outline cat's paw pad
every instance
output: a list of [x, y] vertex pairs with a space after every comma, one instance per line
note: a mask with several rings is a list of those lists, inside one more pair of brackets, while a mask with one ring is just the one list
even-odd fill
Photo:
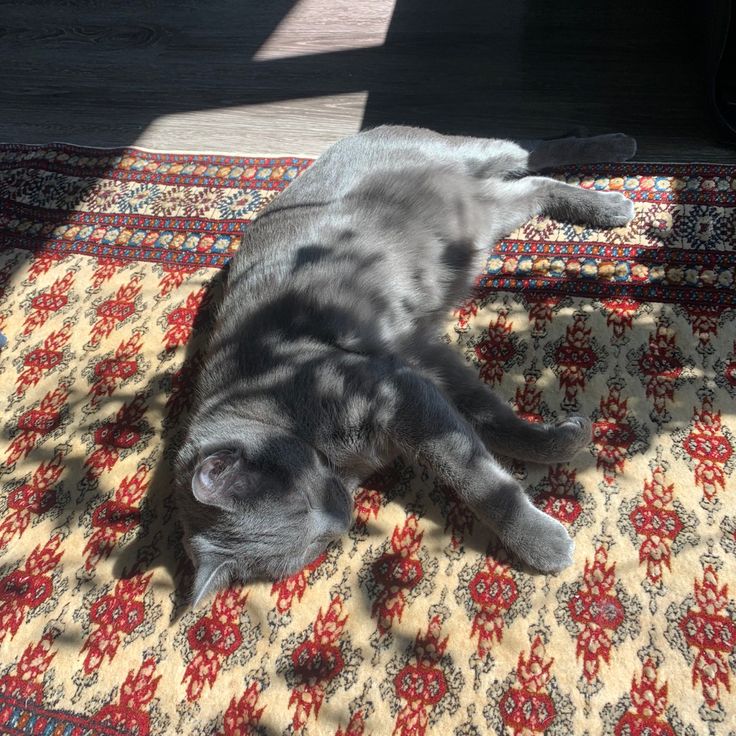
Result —
[[599, 192], [599, 206], [597, 210], [597, 223], [600, 227], [607, 228], [613, 228], [625, 226], [632, 220], [635, 214], [634, 203], [619, 192]]

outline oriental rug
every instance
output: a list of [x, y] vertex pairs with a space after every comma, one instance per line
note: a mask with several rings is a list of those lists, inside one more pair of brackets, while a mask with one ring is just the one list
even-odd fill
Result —
[[511, 467], [540, 507], [566, 524], [576, 542], [575, 564], [556, 578], [530, 574], [517, 566], [428, 468], [402, 461], [367, 481], [356, 498], [353, 530], [303, 571], [279, 583], [234, 586], [191, 610], [185, 601], [192, 574], [182, 550], [169, 467], [184, 421], [223, 271], [254, 215], [308, 166], [309, 160], [156, 153], [140, 150], [8, 145], [0, 147], [0, 330], [7, 338], [0, 365], [0, 734], [148, 735], [152, 734], [454, 735], [509, 734], [720, 735], [736, 734], [736, 326], [736, 167], [634, 163], [558, 173], [561, 178], [585, 187], [622, 191], [636, 203], [636, 218], [627, 228], [599, 231], [536, 218], [494, 248], [473, 299], [448, 318], [446, 338], [522, 415], [549, 422], [574, 411], [592, 416], [595, 429], [592, 445], [567, 465]]

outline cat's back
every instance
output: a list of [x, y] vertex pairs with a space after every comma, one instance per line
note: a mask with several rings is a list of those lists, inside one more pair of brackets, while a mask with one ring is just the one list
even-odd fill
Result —
[[456, 280], [458, 264], [448, 259], [447, 244], [461, 241], [472, 228], [472, 202], [478, 182], [462, 172], [456, 163], [448, 163], [425, 141], [426, 132], [407, 129], [387, 135], [381, 129], [340, 141], [284, 191], [245, 230], [242, 245], [231, 264], [226, 297], [220, 312], [220, 330], [252, 339], [254, 333], [277, 332], [290, 341], [305, 335], [341, 346], [349, 345], [366, 352], [390, 348], [424, 313], [447, 309], [446, 299]]

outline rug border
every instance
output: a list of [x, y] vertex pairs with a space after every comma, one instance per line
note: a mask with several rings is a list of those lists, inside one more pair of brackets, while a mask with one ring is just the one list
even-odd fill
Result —
[[[128, 732], [121, 730], [114, 726], [102, 723], [87, 715], [83, 715], [77, 712], [65, 709], [50, 708], [36, 703], [31, 700], [16, 698], [6, 694], [0, 694], [0, 709], [7, 707], [21, 709], [38, 718], [48, 717], [57, 719], [65, 728], [71, 725], [76, 728], [88, 728], [90, 733], [96, 736], [129, 736]], [[17, 734], [27, 734], [34, 733], [23, 726], [22, 730], [7, 724], [2, 724], [2, 728], [13, 728]]]

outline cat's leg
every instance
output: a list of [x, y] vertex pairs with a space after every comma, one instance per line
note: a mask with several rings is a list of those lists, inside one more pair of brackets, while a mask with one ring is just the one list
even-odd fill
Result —
[[541, 463], [552, 463], [568, 461], [591, 441], [592, 427], [590, 420], [580, 416], [572, 416], [557, 424], [545, 424], [525, 421], [514, 412], [512, 408], [479, 379], [476, 373], [451, 346], [435, 341], [423, 341], [415, 340], [408, 350], [433, 380], [438, 383], [457, 408], [473, 427], [490, 452], [520, 460]]
[[471, 427], [448, 401], [434, 383], [408, 368], [396, 368], [383, 378], [378, 387], [375, 403], [376, 431], [408, 455], [420, 456], [428, 462], [443, 481], [454, 488], [458, 494], [498, 536], [503, 545], [531, 566], [545, 572], [558, 572], [571, 564], [574, 546], [564, 526], [535, 507], [514, 478], [497, 463]]
[[634, 216], [634, 204], [621, 193], [585, 189], [542, 176], [531, 176], [512, 181], [489, 180], [482, 183], [483, 190], [482, 199], [486, 199], [489, 215], [489, 233], [495, 234], [499, 229], [504, 233], [508, 233], [535, 215], [543, 214], [565, 222], [584, 224], [600, 228], [611, 228], [625, 226]]

